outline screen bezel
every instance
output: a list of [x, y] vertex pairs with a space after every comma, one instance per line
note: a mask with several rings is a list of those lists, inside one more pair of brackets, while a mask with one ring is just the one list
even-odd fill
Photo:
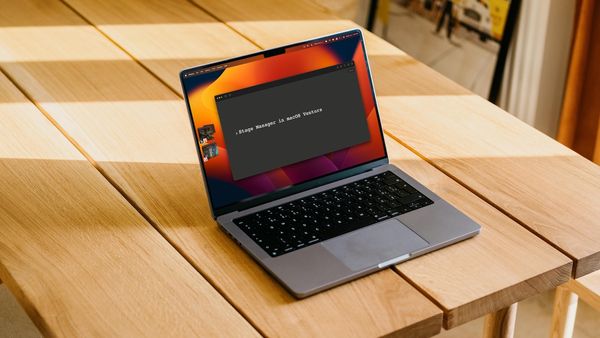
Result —
[[[388, 155], [381, 123], [377, 101], [365, 44], [361, 29], [351, 29], [332, 34], [314, 38], [245, 55], [201, 65], [183, 69], [179, 74], [181, 84], [193, 134], [197, 153], [201, 168], [204, 184], [208, 197], [209, 204], [213, 218], [235, 211], [243, 210], [297, 193], [339, 180], [350, 177], [388, 163]], [[355, 166], [314, 178], [304, 182], [289, 186], [267, 193], [256, 196], [218, 208], [214, 208], [212, 201], [212, 194], [206, 178], [206, 174], [194, 121], [184, 81], [185, 81], [184, 75], [192, 71], [196, 71], [210, 67], [218, 66], [222, 64], [262, 55], [266, 58], [272, 56], [285, 53], [285, 49], [312, 42], [330, 38], [349, 33], [358, 33], [359, 38], [364, 56], [367, 69], [368, 77], [379, 127], [379, 135], [383, 142], [384, 156]]]

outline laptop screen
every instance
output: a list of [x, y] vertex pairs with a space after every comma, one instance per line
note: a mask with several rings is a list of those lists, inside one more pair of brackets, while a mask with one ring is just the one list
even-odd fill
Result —
[[386, 157], [361, 34], [355, 30], [223, 62], [184, 70], [181, 77], [193, 124], [206, 182], [213, 208], [218, 209], [306, 182]]

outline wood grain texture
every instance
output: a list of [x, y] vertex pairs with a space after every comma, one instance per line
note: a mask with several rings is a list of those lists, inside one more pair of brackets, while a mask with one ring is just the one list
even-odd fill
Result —
[[[147, 1], [137, 0], [120, 3], [105, 2], [101, 5], [89, 0], [64, 0], [72, 7], [91, 22], [112, 40], [123, 48], [152, 72], [156, 74], [174, 90], [180, 92], [180, 84], [177, 75], [181, 69], [208, 62], [253, 52], [259, 50], [254, 41], [248, 39], [238, 34], [222, 23], [217, 21], [191, 2], [183, 0], [167, 1]], [[295, 28], [292, 22], [274, 25], [268, 28], [272, 33], [276, 32], [287, 41], [291, 42], [346, 29], [355, 28], [355, 24], [350, 21], [334, 19], [329, 21], [321, 21], [308, 30], [303, 25]], [[365, 30], [371, 53], [379, 55], [405, 55], [401, 51]], [[300, 7], [295, 13], [301, 13], [303, 3], [299, 2]], [[170, 6], [169, 11], [163, 11], [163, 6]], [[262, 48], [275, 46], [262, 43]], [[133, 8], [145, 8], [142, 12]]]
[[[264, 334], [271, 336], [342, 335], [376, 336], [390, 334], [413, 336], [431, 336], [441, 330], [442, 311], [390, 269], [300, 301], [294, 299], [220, 230], [210, 216], [184, 104], [174, 93], [131, 60], [76, 60], [91, 46], [103, 44], [106, 39], [97, 31], [78, 40], [76, 32], [71, 35], [53, 35], [44, 37], [50, 42], [38, 41], [34, 38], [7, 42], [0, 39], [1, 46], [20, 45], [19, 53], [13, 53], [13, 61], [2, 63], [2, 67], [18, 81], [25, 89], [94, 160], [161, 230], [166, 236], [194, 265], [216, 287]], [[47, 48], [63, 50], [72, 57], [70, 62], [45, 62], [19, 61], [22, 57], [33, 61], [38, 55], [27, 54], [28, 44], [47, 43]], [[115, 58], [123, 53], [111, 44], [100, 52]], [[45, 2], [59, 12], [66, 8], [57, 2]], [[89, 26], [77, 26], [87, 33]], [[208, 44], [201, 47], [208, 49], [213, 47]], [[103, 22], [116, 22], [105, 18]], [[75, 15], [66, 11], [65, 16]], [[50, 49], [49, 53], [61, 53]]]
[[83, 0], [65, 0], [69, 5], [86, 18], [94, 23], [96, 27], [122, 47], [136, 59], [166, 82], [175, 91], [180, 92], [181, 85], [177, 76], [182, 69], [192, 66], [252, 52], [257, 49], [252, 43], [213, 18], [190, 2], [183, 0], [159, 1], [161, 0], [106, 1], [99, 4], [95, 1]]
[[562, 250], [576, 261], [574, 275], [581, 276], [598, 269], [600, 265], [600, 209], [597, 202], [600, 193], [600, 168], [479, 97], [475, 96], [399, 97], [383, 98], [379, 101], [386, 130], [454, 178], [466, 185], [488, 201], [512, 216], [529, 229]]
[[444, 327], [451, 328], [481, 316], [507, 307], [516, 302], [557, 286], [568, 281], [572, 265], [571, 260], [557, 251], [482, 200], [387, 136], [386, 143], [391, 162], [413, 177], [483, 226], [481, 233], [476, 237], [398, 265], [394, 268], [432, 298], [445, 310]]
[[9, 81], [0, 73], [0, 222], [0, 276], [45, 336], [149, 336], [215, 335], [226, 332], [232, 335], [251, 336], [259, 335], [211, 285], [145, 220]]
[[[367, 42], [379, 105], [385, 131], [441, 170], [460, 182], [571, 257], [576, 261], [574, 274], [577, 278], [600, 268], [600, 209], [597, 204], [600, 194], [600, 168], [481, 98], [471, 95], [468, 91], [403, 53], [379, 55], [369, 47], [380, 38], [367, 34]], [[307, 1], [294, 1], [293, 5], [282, 5], [270, 11], [258, 12], [269, 1], [259, 0], [249, 3], [232, 1], [196, 0], [199, 5], [233, 27], [243, 35], [263, 46], [277, 45], [305, 37], [309, 34], [329, 33], [334, 27], [328, 27], [330, 19], [339, 24], [331, 14], [317, 5], [309, 5]], [[302, 20], [287, 25], [288, 12], [299, 6], [303, 8]]]

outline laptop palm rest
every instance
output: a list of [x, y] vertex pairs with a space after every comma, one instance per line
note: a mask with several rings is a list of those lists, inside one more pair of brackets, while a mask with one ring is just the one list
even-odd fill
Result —
[[368, 267], [377, 266], [382, 267], [396, 263], [408, 258], [410, 253], [421, 249], [429, 245], [429, 244], [401, 222], [396, 219], [389, 219], [382, 222], [358, 230], [336, 238], [330, 241], [323, 242], [321, 245], [350, 269], [355, 271], [364, 269]]

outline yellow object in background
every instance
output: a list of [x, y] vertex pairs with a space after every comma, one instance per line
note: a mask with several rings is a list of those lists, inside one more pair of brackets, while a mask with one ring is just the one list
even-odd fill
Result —
[[491, 21], [491, 35], [496, 39], [500, 40], [502, 37], [505, 24], [510, 3], [510, 0], [488, 0], [489, 9], [490, 13]]

